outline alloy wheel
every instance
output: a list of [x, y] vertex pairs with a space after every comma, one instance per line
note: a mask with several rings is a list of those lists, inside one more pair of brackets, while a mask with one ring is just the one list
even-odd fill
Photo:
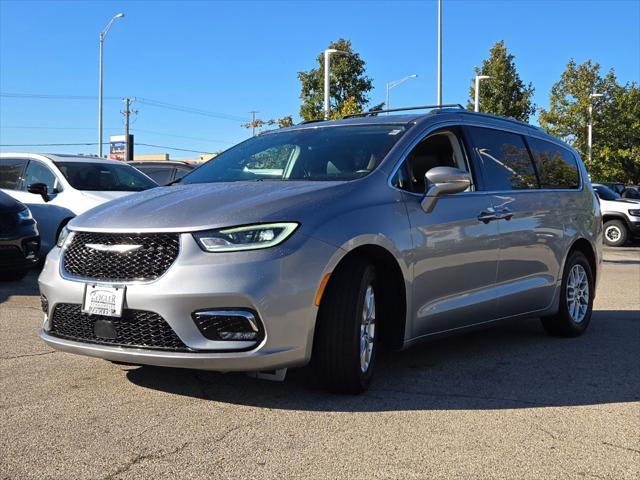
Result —
[[576, 264], [571, 268], [567, 282], [566, 293], [566, 297], [567, 307], [569, 315], [574, 322], [579, 323], [583, 321], [587, 313], [589, 305], [589, 283], [586, 271], [582, 265]]
[[361, 370], [364, 374], [368, 370], [373, 356], [374, 350], [375, 328], [376, 312], [375, 297], [374, 290], [372, 285], [368, 285], [364, 297], [362, 312], [362, 318], [360, 328], [360, 364]]

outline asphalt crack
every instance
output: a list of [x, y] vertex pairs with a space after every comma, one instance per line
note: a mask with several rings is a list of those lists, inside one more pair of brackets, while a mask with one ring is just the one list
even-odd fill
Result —
[[10, 357], [0, 357], [0, 360], [8, 360], [21, 358], [39, 356], [47, 355], [57, 353], [56, 351], [50, 351], [46, 352], [43, 352], [31, 354], [27, 354], [14, 356]]
[[614, 444], [612, 443], [606, 442], [602, 442], [603, 445], [612, 447], [640, 454], [640, 450], [639, 450], [632, 448]]
[[172, 455], [179, 453], [185, 449], [192, 442], [186, 442], [171, 451], [164, 452], [146, 453], [140, 453], [124, 464], [116, 469], [116, 471], [105, 476], [102, 480], [111, 480], [128, 471], [138, 464], [147, 460], [159, 460]]

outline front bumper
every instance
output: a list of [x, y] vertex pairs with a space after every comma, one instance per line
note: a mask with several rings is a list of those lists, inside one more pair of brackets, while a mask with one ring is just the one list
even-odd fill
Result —
[[[338, 249], [302, 235], [295, 235], [280, 246], [263, 250], [228, 253], [206, 253], [200, 249], [190, 234], [182, 234], [181, 239], [181, 250], [175, 262], [162, 277], [150, 283], [126, 283], [125, 308], [150, 311], [159, 314], [188, 348], [189, 352], [176, 352], [82, 342], [61, 338], [52, 333], [49, 318], [58, 303], [82, 304], [86, 282], [65, 277], [60, 268], [61, 250], [55, 247], [49, 254], [39, 280], [41, 294], [47, 297], [48, 309], [40, 336], [49, 346], [63, 351], [130, 363], [224, 371], [268, 370], [303, 365], [310, 360], [317, 309], [314, 299], [322, 278]], [[261, 343], [248, 350], [246, 342], [209, 340], [199, 331], [191, 316], [195, 310], [227, 308], [250, 309], [256, 311], [266, 333]]]
[[11, 235], [5, 236], [0, 236], [0, 268], [8, 270], [28, 269], [38, 261], [38, 254], [40, 247], [40, 238], [35, 223], [32, 221], [20, 225]]

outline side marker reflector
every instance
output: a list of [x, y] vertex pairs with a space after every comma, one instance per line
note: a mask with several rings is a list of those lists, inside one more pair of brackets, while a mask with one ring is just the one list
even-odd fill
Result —
[[323, 294], [328, 283], [329, 279], [331, 275], [331, 271], [330, 273], [325, 274], [318, 289], [315, 299], [315, 306], [319, 306], [321, 302]]

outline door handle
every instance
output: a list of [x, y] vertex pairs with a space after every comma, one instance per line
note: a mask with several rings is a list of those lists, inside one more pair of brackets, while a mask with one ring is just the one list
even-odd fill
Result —
[[497, 214], [492, 212], [482, 211], [478, 217], [477, 217], [479, 221], [481, 221], [485, 223], [490, 223], [488, 222], [495, 220], [497, 220], [501, 217]]

